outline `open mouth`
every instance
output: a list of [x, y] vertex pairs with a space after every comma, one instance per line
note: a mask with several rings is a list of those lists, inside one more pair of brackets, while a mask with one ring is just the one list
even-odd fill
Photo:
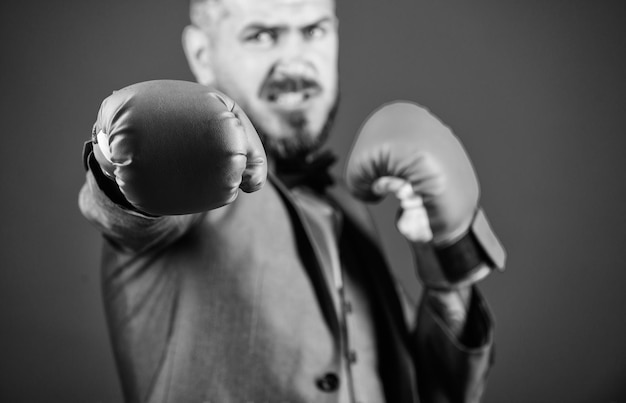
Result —
[[295, 109], [304, 107], [310, 99], [321, 93], [321, 87], [313, 80], [301, 77], [284, 77], [280, 79], [268, 81], [261, 92], [261, 97], [267, 101], [282, 109]]

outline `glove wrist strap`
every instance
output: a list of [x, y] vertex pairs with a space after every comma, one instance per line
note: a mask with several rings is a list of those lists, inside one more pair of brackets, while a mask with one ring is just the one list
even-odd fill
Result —
[[483, 211], [478, 209], [468, 232], [453, 243], [445, 246], [436, 247], [429, 243], [412, 242], [411, 246], [417, 266], [419, 277], [426, 287], [434, 289], [448, 289], [457, 288], [475, 283], [486, 277], [493, 269], [504, 270], [506, 255], [504, 250], [487, 221]]

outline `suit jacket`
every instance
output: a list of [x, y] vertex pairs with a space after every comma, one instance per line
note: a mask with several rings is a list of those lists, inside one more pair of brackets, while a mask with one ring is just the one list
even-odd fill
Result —
[[[125, 398], [129, 402], [221, 403], [238, 402], [337, 402], [346, 350], [337, 298], [328, 283], [320, 250], [312, 236], [311, 223], [281, 181], [273, 177], [258, 193], [240, 195], [231, 205], [206, 213], [179, 216], [147, 217], [113, 202], [107, 178], [101, 175], [94, 158], [87, 153], [87, 179], [78, 199], [82, 213], [105, 235], [102, 258], [103, 295], [110, 335]], [[343, 265], [359, 269], [360, 279], [375, 307], [374, 319], [378, 340], [378, 369], [387, 402], [477, 402], [482, 394], [493, 353], [493, 323], [485, 302], [476, 290], [467, 323], [473, 330], [475, 342], [469, 347], [457, 340], [427, 302], [404, 308], [400, 293], [382, 254], [366, 209], [337, 185], [318, 196], [344, 214], [338, 239]]]

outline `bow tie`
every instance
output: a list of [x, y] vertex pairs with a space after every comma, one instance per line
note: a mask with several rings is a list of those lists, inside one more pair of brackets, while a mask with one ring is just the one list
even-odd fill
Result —
[[335, 183], [329, 172], [329, 168], [336, 162], [337, 158], [329, 149], [318, 153], [312, 154], [304, 158], [297, 160], [282, 161], [280, 160], [275, 161], [275, 175], [289, 188], [304, 186], [308, 187], [322, 194], [325, 188]]

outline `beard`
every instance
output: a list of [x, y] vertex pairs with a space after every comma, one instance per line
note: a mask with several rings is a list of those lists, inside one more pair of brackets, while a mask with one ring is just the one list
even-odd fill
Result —
[[314, 132], [309, 125], [308, 119], [305, 113], [300, 111], [291, 113], [285, 117], [285, 123], [293, 133], [288, 136], [277, 136], [264, 131], [262, 125], [257, 125], [252, 116], [249, 116], [258, 133], [267, 154], [270, 159], [283, 162], [294, 162], [305, 158], [321, 148], [328, 138], [338, 111], [340, 96], [338, 92], [328, 113], [325, 121], [319, 132]]

